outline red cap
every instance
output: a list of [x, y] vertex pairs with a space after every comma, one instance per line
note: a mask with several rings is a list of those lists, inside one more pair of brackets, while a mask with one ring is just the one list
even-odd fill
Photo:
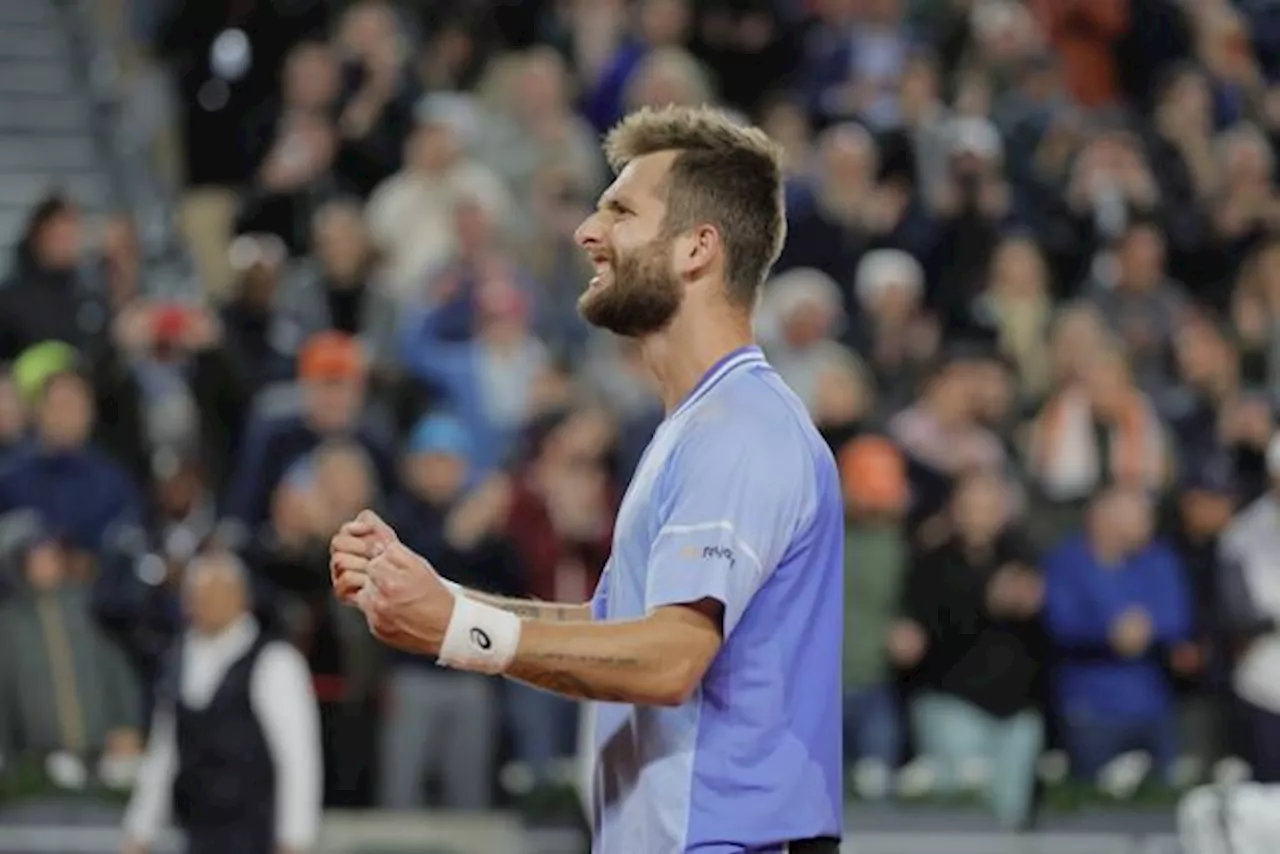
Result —
[[153, 336], [156, 341], [163, 343], [171, 343], [181, 340], [188, 333], [191, 323], [191, 311], [184, 306], [172, 304], [162, 304], [153, 309], [151, 320]]

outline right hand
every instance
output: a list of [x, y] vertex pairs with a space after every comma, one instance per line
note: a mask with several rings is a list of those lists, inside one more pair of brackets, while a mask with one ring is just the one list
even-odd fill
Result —
[[331, 577], [336, 596], [343, 604], [357, 606], [357, 596], [364, 589], [368, 582], [369, 563], [391, 545], [399, 542], [394, 530], [373, 511], [365, 510], [359, 513], [355, 519], [343, 524], [330, 541], [331, 563]]
[[927, 638], [924, 631], [919, 624], [911, 620], [899, 620], [890, 630], [886, 645], [891, 659], [900, 667], [912, 667], [922, 659], [927, 649]]
[[1153, 627], [1150, 616], [1142, 608], [1132, 607], [1119, 616], [1113, 624], [1111, 634], [1111, 642], [1116, 651], [1122, 656], [1132, 658], [1142, 655], [1150, 645], [1153, 633]]
[[148, 854], [148, 849], [142, 843], [127, 837], [122, 844], [120, 850], [120, 854]]

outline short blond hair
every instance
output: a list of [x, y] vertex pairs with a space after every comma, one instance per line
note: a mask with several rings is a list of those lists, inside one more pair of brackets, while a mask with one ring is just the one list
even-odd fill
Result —
[[781, 148], [760, 129], [745, 125], [726, 112], [707, 107], [644, 108], [629, 115], [610, 131], [605, 141], [605, 155], [616, 173], [636, 158], [663, 151], [676, 151], [664, 189], [666, 205], [664, 234], [672, 235], [706, 223], [717, 228], [724, 247], [727, 285], [730, 298], [741, 307], [752, 308], [771, 267], [780, 254], [786, 230], [784, 208]]

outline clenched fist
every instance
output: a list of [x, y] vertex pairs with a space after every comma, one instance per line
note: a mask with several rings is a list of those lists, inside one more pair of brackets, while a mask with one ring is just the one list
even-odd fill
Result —
[[364, 510], [354, 519], [344, 524], [330, 540], [331, 568], [331, 578], [337, 598], [344, 604], [357, 606], [356, 596], [368, 585], [369, 563], [390, 545], [399, 542], [394, 530], [373, 511]]

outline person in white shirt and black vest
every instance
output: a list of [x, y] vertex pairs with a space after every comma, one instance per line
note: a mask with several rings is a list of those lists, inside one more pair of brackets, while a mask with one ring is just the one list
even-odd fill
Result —
[[144, 854], [170, 819], [186, 834], [188, 854], [303, 854], [315, 844], [322, 803], [322, 769], [318, 711], [310, 676], [302, 655], [287, 643], [262, 632], [250, 612], [246, 570], [236, 557], [226, 554], [199, 557], [188, 567], [184, 593], [190, 627], [176, 646], [161, 681], [147, 754], [124, 822], [126, 854]]

